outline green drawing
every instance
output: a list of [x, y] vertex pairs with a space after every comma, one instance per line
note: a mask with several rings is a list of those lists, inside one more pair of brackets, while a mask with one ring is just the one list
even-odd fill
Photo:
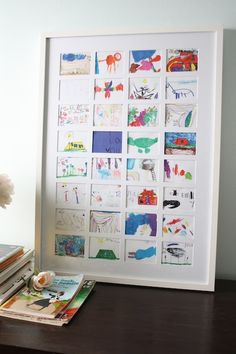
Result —
[[130, 145], [138, 147], [138, 152], [141, 153], [142, 153], [144, 149], [145, 154], [150, 152], [150, 147], [156, 143], [157, 143], [158, 139], [159, 138], [145, 138], [147, 137], [137, 138], [135, 139], [131, 137], [129, 137], [128, 140], [128, 145]]
[[117, 259], [113, 251], [114, 250], [104, 249], [100, 249], [97, 254], [95, 258], [106, 259], [112, 260], [116, 260]]

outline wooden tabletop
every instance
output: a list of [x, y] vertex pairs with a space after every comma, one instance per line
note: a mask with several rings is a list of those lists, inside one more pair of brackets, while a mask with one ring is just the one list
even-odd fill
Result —
[[189, 291], [96, 283], [94, 291], [69, 325], [60, 327], [27, 322], [0, 317], [0, 353], [37, 353], [39, 352], [87, 354], [199, 354], [236, 354], [236, 281], [217, 280], [215, 293]]

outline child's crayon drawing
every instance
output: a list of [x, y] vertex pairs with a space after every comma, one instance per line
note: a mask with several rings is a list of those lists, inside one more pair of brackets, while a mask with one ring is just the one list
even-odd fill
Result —
[[164, 162], [164, 180], [165, 182], [184, 183], [194, 182], [195, 180], [195, 161], [189, 160], [183, 161], [185, 160], [175, 160], [165, 159]]
[[89, 258], [104, 260], [108, 260], [112, 261], [119, 260], [120, 258], [120, 239], [116, 238], [98, 237], [90, 237], [89, 248]]
[[93, 132], [93, 139], [92, 152], [95, 153], [111, 153], [109, 154], [117, 153], [121, 153], [122, 151], [122, 132], [120, 131], [97, 131]]
[[173, 210], [171, 209], [180, 210], [184, 210], [189, 211], [194, 210], [195, 206], [195, 193], [194, 189], [187, 188], [183, 188], [165, 187], [164, 189], [163, 204], [163, 208], [166, 210]]
[[124, 56], [123, 52], [119, 51], [112, 51], [106, 52], [108, 51], [104, 51], [100, 52], [96, 52], [95, 55], [95, 74], [100, 74], [104, 75], [109, 74], [122, 74], [123, 72], [123, 60]]
[[129, 99], [138, 100], [149, 100], [153, 99], [156, 100], [160, 98], [160, 79], [158, 78], [142, 78], [136, 77], [138, 78], [134, 78], [130, 79], [129, 86]]
[[182, 132], [166, 132], [165, 135], [165, 154], [170, 155], [195, 155], [196, 153], [196, 133]]
[[117, 127], [122, 126], [122, 104], [97, 104], [96, 106], [95, 104], [94, 115], [94, 126], [101, 127]]
[[90, 74], [91, 53], [87, 52], [79, 52], [75, 53], [65, 53], [61, 54], [60, 70], [60, 74], [63, 75], [77, 75]]
[[168, 104], [166, 106], [165, 125], [166, 127], [183, 128], [195, 128], [196, 126], [197, 112], [197, 106], [188, 104], [189, 105], [173, 104]]
[[125, 260], [128, 262], [153, 263], [157, 262], [156, 261], [157, 249], [156, 243], [150, 241], [144, 240], [139, 240], [141, 241], [135, 240], [126, 240], [125, 243]]
[[128, 132], [128, 138], [127, 142], [128, 146], [128, 153], [153, 154], [157, 155], [158, 153], [159, 146], [158, 141], [158, 134], [149, 132], [143, 133], [130, 132], [129, 134]]
[[56, 185], [56, 200], [57, 204], [61, 205], [70, 206], [75, 206], [84, 207], [86, 204], [86, 185], [84, 184], [72, 183], [64, 183], [58, 182]]
[[158, 204], [158, 196], [156, 188], [149, 186], [151, 187], [135, 186], [127, 186], [127, 207], [133, 208], [149, 206], [157, 206]]
[[87, 104], [63, 104], [59, 106], [58, 123], [59, 126], [65, 126], [70, 125], [68, 126], [74, 125], [87, 126], [87, 125], [89, 121], [89, 105]]
[[161, 54], [159, 50], [134, 50], [130, 51], [130, 63], [129, 72], [133, 74], [140, 71], [143, 72], [148, 72], [157, 73], [161, 71]]
[[197, 82], [197, 78], [191, 77], [186, 77], [182, 78], [178, 77], [180, 78], [167, 78], [166, 85], [166, 98], [172, 100], [183, 100], [187, 101], [196, 99], [197, 97], [197, 87], [198, 89]]
[[89, 103], [90, 95], [90, 83], [88, 79], [80, 78], [81, 79], [77, 79], [73, 78], [75, 79], [68, 79], [60, 80], [59, 93], [59, 97], [62, 104], [74, 104], [75, 101], [78, 104], [87, 104]]
[[137, 105], [129, 105], [128, 118], [128, 126], [131, 127], [138, 127], [142, 128], [145, 127], [157, 127], [158, 123], [158, 106], [156, 105], [139, 105], [135, 104]]
[[85, 230], [85, 210], [67, 209], [58, 208], [57, 210], [56, 208], [56, 228], [58, 231], [79, 232], [84, 232]]
[[158, 178], [157, 179], [158, 173], [158, 161], [154, 159], [140, 159], [128, 158], [127, 161], [127, 180], [132, 181], [140, 181], [144, 182], [148, 181], [152, 181], [156, 182]]
[[178, 265], [192, 265], [193, 259], [193, 244], [191, 243], [177, 242], [163, 242], [162, 245], [161, 263], [163, 264]]
[[92, 161], [92, 178], [94, 179], [109, 180], [120, 180], [121, 178], [122, 164], [122, 159], [120, 158], [93, 158]]
[[156, 236], [157, 234], [157, 216], [156, 214], [148, 213], [127, 213], [125, 225], [125, 234], [127, 235], [131, 235], [139, 237], [142, 236], [142, 237], [151, 236]]
[[94, 207], [120, 207], [121, 203], [121, 185], [110, 185], [106, 184], [106, 185], [97, 184], [93, 184], [91, 188], [91, 205]]
[[124, 85], [122, 79], [117, 79], [111, 78], [113, 79], [96, 79], [95, 81], [95, 85], [94, 89], [95, 97], [96, 100], [108, 101], [111, 100], [116, 102], [120, 102], [123, 98]]
[[90, 232], [105, 234], [120, 234], [121, 230], [121, 217], [119, 212], [101, 211], [94, 210], [90, 212]]
[[87, 177], [87, 166], [88, 164], [87, 159], [74, 157], [64, 157], [62, 156], [57, 158], [57, 177]]
[[69, 235], [64, 235], [56, 234], [55, 239], [55, 255], [62, 256], [80, 257], [84, 257], [85, 243], [85, 238], [81, 236]]
[[182, 72], [197, 71], [198, 69], [198, 50], [194, 49], [168, 49], [167, 52], [167, 63], [166, 70], [169, 72]]
[[173, 238], [178, 237], [189, 237], [193, 238], [194, 236], [194, 217], [192, 216], [172, 215], [164, 215], [163, 217], [162, 232], [164, 237], [169, 237]]
[[58, 151], [61, 152], [70, 152], [83, 153], [88, 151], [88, 134], [87, 132], [79, 131], [59, 131], [58, 136]]

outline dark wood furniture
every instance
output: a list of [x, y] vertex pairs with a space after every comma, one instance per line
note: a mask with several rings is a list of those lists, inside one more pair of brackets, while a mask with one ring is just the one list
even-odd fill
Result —
[[64, 353], [87, 354], [229, 354], [236, 354], [236, 281], [217, 280], [215, 293], [140, 287], [97, 283], [94, 292], [80, 310], [76, 316], [68, 326], [58, 327], [4, 318], [0, 318], [0, 353]]

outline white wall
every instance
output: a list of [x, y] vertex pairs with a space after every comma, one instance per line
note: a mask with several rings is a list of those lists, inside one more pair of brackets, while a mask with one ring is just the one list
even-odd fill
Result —
[[0, 173], [7, 173], [13, 180], [15, 187], [14, 202], [5, 210], [0, 209], [0, 242], [21, 243], [28, 247], [34, 247], [34, 218], [36, 150], [38, 115], [40, 43], [41, 34], [47, 32], [90, 32], [103, 31], [107, 32], [136, 30], [140, 32], [155, 29], [196, 27], [222, 25], [225, 29], [223, 93], [222, 140], [219, 223], [217, 263], [217, 277], [236, 279], [236, 258], [235, 254], [236, 246], [236, 185], [235, 181], [236, 171], [236, 114], [235, 110], [236, 94], [235, 86], [236, 80], [236, 4], [235, 0], [201, 0], [195, 1], [177, 0], [98, 0], [83, 1], [79, 0], [0, 0], [0, 100], [1, 104], [0, 117]]

